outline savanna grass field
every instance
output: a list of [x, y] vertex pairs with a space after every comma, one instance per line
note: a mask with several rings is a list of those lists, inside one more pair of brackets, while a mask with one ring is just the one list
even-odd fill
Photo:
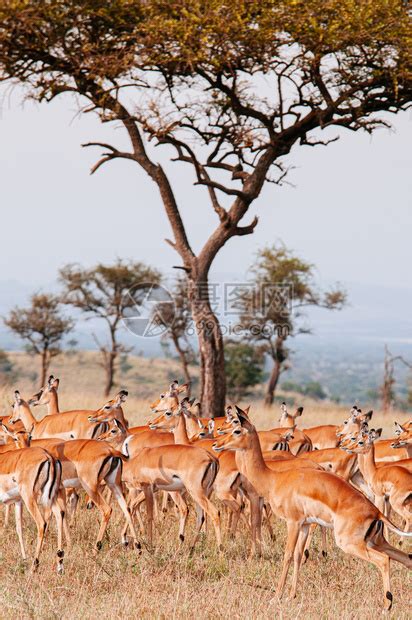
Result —
[[[224, 538], [224, 553], [218, 554], [212, 528], [207, 528], [193, 554], [188, 551], [194, 524], [194, 509], [190, 514], [186, 541], [182, 546], [178, 541], [178, 523], [171, 508], [156, 521], [153, 551], [144, 546], [141, 554], [120, 545], [120, 531], [124, 520], [116, 506], [102, 550], [97, 556], [93, 552], [93, 542], [98, 526], [97, 510], [86, 510], [83, 497], [72, 532], [72, 549], [66, 553], [64, 575], [58, 576], [55, 570], [55, 524], [47, 537], [38, 572], [33, 574], [20, 557], [13, 517], [7, 529], [4, 528], [4, 510], [0, 516], [0, 618], [54, 618], [76, 620], [100, 618], [306, 618], [352, 618], [373, 619], [382, 616], [380, 575], [373, 566], [342, 553], [334, 544], [332, 535], [328, 535], [328, 555], [326, 559], [320, 555], [320, 537], [315, 534], [309, 559], [301, 571], [297, 598], [290, 601], [286, 594], [280, 602], [274, 592], [282, 561], [286, 529], [283, 522], [272, 520], [277, 539], [271, 540], [264, 526], [263, 558], [249, 558], [250, 536], [241, 520], [235, 541]], [[123, 410], [131, 424], [145, 423], [150, 416], [149, 404], [179, 372], [175, 361], [129, 357], [129, 367], [119, 374], [118, 385], [130, 391]], [[59, 392], [61, 410], [80, 408], [98, 409], [105, 401], [102, 392], [102, 373], [95, 353], [81, 352], [72, 355], [62, 354], [51, 370], [62, 380]], [[399, 619], [411, 618], [412, 574], [401, 565], [392, 562], [392, 588], [394, 603], [390, 616]], [[15, 386], [2, 390], [1, 398], [3, 412], [7, 412], [14, 388], [18, 388], [23, 396], [30, 396], [39, 386], [33, 380], [34, 360], [25, 353], [10, 354], [20, 377]], [[298, 402], [306, 407], [298, 427], [327, 423], [340, 423], [348, 414], [349, 408], [302, 399]], [[278, 405], [266, 410], [257, 396], [251, 398], [251, 418], [259, 429], [275, 427], [279, 416]], [[384, 417], [377, 411], [373, 419], [373, 427], [383, 426], [385, 438], [391, 436], [394, 420], [401, 422], [408, 418], [405, 414], [395, 411]], [[33, 549], [36, 528], [26, 513], [24, 533], [29, 553]], [[408, 540], [403, 542], [403, 550], [412, 550], [412, 543]], [[223, 513], [223, 532], [228, 517]], [[45, 412], [34, 409], [38, 418]], [[391, 535], [391, 543], [397, 544], [396, 536]]]

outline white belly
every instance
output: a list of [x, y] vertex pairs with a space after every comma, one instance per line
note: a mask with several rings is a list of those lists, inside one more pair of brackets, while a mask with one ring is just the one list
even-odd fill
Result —
[[70, 488], [76, 488], [80, 486], [80, 482], [78, 478], [69, 478], [65, 480], [63, 480], [63, 485], [65, 489]]
[[18, 486], [16, 486], [12, 488], [5, 492], [1, 492], [0, 495], [0, 502], [5, 504], [9, 503], [12, 503], [19, 499], [20, 499], [20, 495]]
[[305, 520], [306, 525], [307, 524], [317, 524], [323, 527], [329, 528], [333, 528], [333, 524], [329, 522], [327, 522], [319, 518], [315, 517], [310, 517]]

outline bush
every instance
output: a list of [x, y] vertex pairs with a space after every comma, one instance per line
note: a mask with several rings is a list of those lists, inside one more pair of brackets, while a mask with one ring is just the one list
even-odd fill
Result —
[[227, 383], [227, 388], [229, 396], [235, 400], [241, 399], [249, 394], [252, 387], [262, 382], [263, 378], [263, 373], [264, 357], [261, 350], [246, 343], [227, 341], [225, 344], [225, 364]]

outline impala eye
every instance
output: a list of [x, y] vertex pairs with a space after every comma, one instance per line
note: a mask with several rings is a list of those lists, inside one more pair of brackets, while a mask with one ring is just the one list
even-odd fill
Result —
[[107, 410], [111, 409], [111, 405], [107, 405], [103, 408], [106, 410]]
[[241, 431], [237, 429], [238, 430], [234, 430], [233, 433], [235, 435], [240, 435], [241, 433]]
[[360, 446], [364, 445], [364, 443], [365, 442], [361, 441], [359, 443]]

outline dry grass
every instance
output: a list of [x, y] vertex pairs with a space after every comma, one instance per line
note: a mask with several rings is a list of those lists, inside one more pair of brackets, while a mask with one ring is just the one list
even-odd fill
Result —
[[[0, 618], [58, 618], [74, 620], [100, 617], [109, 618], [210, 618], [215, 617], [238, 618], [353, 618], [372, 619], [381, 614], [381, 578], [372, 566], [344, 554], [331, 543], [327, 560], [319, 558], [317, 537], [314, 542], [312, 556], [301, 572], [299, 595], [293, 602], [286, 599], [279, 603], [274, 594], [274, 585], [279, 575], [285, 536], [284, 523], [275, 523], [276, 541], [270, 541], [265, 531], [264, 555], [262, 559], [248, 559], [249, 541], [247, 532], [241, 525], [236, 541], [226, 541], [224, 553], [220, 556], [216, 551], [212, 531], [205, 534], [193, 556], [189, 558], [186, 546], [180, 547], [177, 541], [177, 522], [171, 510], [159, 523], [156, 532], [154, 553], [144, 549], [140, 557], [135, 551], [123, 549], [119, 544], [121, 516], [115, 508], [104, 546], [97, 558], [92, 555], [92, 542], [97, 531], [97, 514], [95, 510], [88, 511], [82, 506], [73, 533], [73, 550], [66, 555], [66, 569], [63, 577], [58, 577], [54, 570], [55, 532], [53, 527], [47, 539], [39, 572], [33, 576], [19, 558], [16, 536], [12, 524], [6, 532], [1, 522], [0, 563]], [[101, 386], [100, 371], [92, 354], [83, 353], [84, 361], [65, 357], [53, 370], [62, 377], [61, 404], [64, 409], [76, 407], [96, 408], [105, 401], [96, 385]], [[124, 411], [132, 423], [144, 422], [149, 412], [147, 405], [151, 397], [163, 389], [172, 372], [179, 374], [172, 362], [140, 360], [131, 373], [139, 373], [143, 380], [136, 381], [136, 390], [122, 376], [122, 383], [132, 391]], [[393, 617], [401, 619], [411, 618], [411, 575], [403, 566], [392, 564], [394, 604]], [[347, 413], [344, 409], [307, 402], [301, 425], [340, 422]], [[255, 422], [262, 428], [275, 425], [278, 411], [268, 412], [258, 403], [254, 403], [252, 409]], [[33, 525], [26, 516], [25, 539], [32, 550], [35, 536]], [[388, 437], [393, 419], [403, 419], [399, 413], [385, 420], [380, 415], [374, 424], [383, 424]], [[27, 376], [18, 383], [23, 395], [31, 393], [35, 387]], [[32, 364], [21, 354], [18, 366], [28, 374]], [[188, 527], [189, 538], [193, 528], [193, 514]], [[404, 547], [412, 550], [409, 541]], [[3, 402], [11, 400], [8, 393]]]

